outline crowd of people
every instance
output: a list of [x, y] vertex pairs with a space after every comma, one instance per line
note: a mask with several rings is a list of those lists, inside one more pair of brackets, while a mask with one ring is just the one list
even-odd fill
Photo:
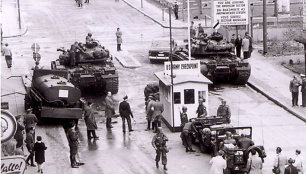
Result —
[[[35, 129], [38, 122], [38, 120], [34, 114], [32, 112], [32, 108], [28, 109], [26, 114], [22, 116], [20, 115], [16, 116], [17, 125], [17, 129], [13, 139], [10, 139], [8, 142], [2, 143], [1, 148], [2, 152], [1, 155], [4, 156], [11, 156], [18, 155], [25, 156], [26, 158], [26, 164], [29, 166], [36, 167], [35, 162], [34, 164], [34, 159], [37, 164], [39, 173], [43, 173], [42, 165], [45, 161], [45, 151], [47, 148], [42, 140], [42, 136], [36, 136], [35, 133]], [[30, 155], [25, 155], [25, 153], [24, 144], [29, 154]], [[36, 142], [35, 140], [36, 137]]]

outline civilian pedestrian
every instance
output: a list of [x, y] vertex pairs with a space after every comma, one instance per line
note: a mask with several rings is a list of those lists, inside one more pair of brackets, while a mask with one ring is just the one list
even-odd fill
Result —
[[297, 106], [298, 106], [298, 100], [299, 90], [299, 86], [301, 85], [299, 81], [296, 76], [297, 75], [294, 75], [292, 80], [290, 81], [290, 85], [289, 87], [290, 91], [292, 94], [292, 107]]
[[121, 50], [122, 38], [122, 31], [121, 33], [120, 28], [117, 28], [116, 36], [117, 40], [117, 51], [121, 51], [122, 49]]
[[95, 112], [94, 112], [92, 107], [93, 105], [93, 104], [89, 102], [87, 103], [86, 103], [84, 108], [85, 112], [84, 117], [87, 129], [87, 137], [89, 142], [93, 137], [95, 139], [93, 140], [98, 140], [99, 138], [96, 134], [95, 129], [96, 131], [97, 127], [95, 116]]
[[129, 103], [127, 102], [128, 98], [128, 96], [126, 96], [122, 99], [125, 101], [122, 101], [119, 105], [119, 112], [122, 119], [122, 129], [124, 133], [126, 132], [125, 125], [125, 120], [127, 120], [128, 127], [129, 131], [130, 132], [135, 131], [132, 128], [131, 122], [131, 118], [130, 117], [134, 118], [133, 117], [133, 116]]
[[204, 29], [201, 25], [201, 23], [199, 23], [198, 26], [198, 37], [202, 35], [200, 34], [204, 34]]
[[211, 166], [209, 172], [209, 174], [223, 174], [223, 173], [226, 168], [226, 160], [222, 157], [224, 156], [224, 152], [220, 150], [221, 151], [219, 151], [217, 156], [212, 158], [209, 163]]
[[201, 98], [199, 101], [199, 105], [196, 112], [198, 116], [196, 117], [201, 118], [205, 118], [203, 117], [207, 116], [207, 112], [206, 108], [203, 103], [204, 103], [204, 99]]
[[301, 150], [298, 150], [297, 148], [296, 153], [295, 161], [294, 165], [298, 170], [299, 174], [303, 174], [304, 173], [304, 169], [303, 167], [304, 163], [303, 162], [303, 157], [299, 154], [301, 154]]
[[174, 12], [176, 21], [177, 19], [178, 21], [178, 11], [179, 7], [176, 1], [173, 8]]
[[[33, 152], [34, 144], [34, 136], [33, 138], [34, 132], [34, 128], [30, 128], [28, 131], [28, 133], [26, 135], [26, 141], [25, 139], [27, 150], [28, 148], [28, 152], [30, 153], [26, 160], [26, 164], [33, 166], [31, 167], [36, 167], [36, 165], [34, 163], [34, 158], [33, 160], [34, 154], [34, 150]], [[31, 164], [29, 164], [29, 161], [31, 161]]]
[[230, 117], [231, 119], [231, 113], [230, 109], [228, 105], [226, 105], [226, 101], [224, 100], [222, 100], [221, 102], [221, 106], [220, 104], [217, 111], [217, 116], [220, 117], [225, 118], [227, 123], [231, 123]]
[[23, 145], [24, 137], [23, 138], [25, 128], [22, 124], [21, 116], [16, 116], [17, 125], [17, 129], [15, 134], [14, 137], [15, 141], [16, 139], [17, 145], [16, 143], [16, 148], [19, 148], [23, 149]]
[[170, 152], [166, 145], [166, 143], [168, 140], [167, 136], [164, 134], [161, 127], [158, 127], [157, 130], [157, 134], [153, 137], [152, 141], [152, 145], [154, 148], [156, 152], [156, 157], [155, 159], [156, 163], [156, 167], [159, 168], [159, 162], [161, 157], [162, 159], [162, 163], [164, 166], [164, 170], [167, 170], [167, 166], [166, 168], [167, 162], [167, 157], [166, 153]]
[[257, 155], [256, 156], [256, 152], [253, 148], [251, 151], [251, 156], [248, 160], [247, 164], [247, 168], [249, 172], [248, 174], [262, 174], [263, 162], [261, 158]]
[[306, 75], [301, 75], [302, 81], [301, 87], [302, 99], [302, 106], [305, 107], [306, 107]]
[[113, 128], [112, 124], [111, 126], [112, 120], [112, 118], [115, 113], [114, 106], [114, 102], [112, 97], [112, 93], [110, 92], [108, 92], [106, 97], [105, 100], [105, 105], [106, 103], [105, 109], [106, 123], [106, 127], [109, 128]]
[[276, 150], [276, 154], [277, 154], [274, 160], [274, 169], [277, 168], [279, 168], [280, 173], [278, 174], [284, 174], [285, 170], [285, 165], [289, 164], [287, 162], [287, 158], [286, 156], [281, 154], [282, 150], [280, 147], [277, 147]]
[[285, 168], [285, 170], [284, 174], [298, 174], [298, 170], [293, 164], [295, 161], [291, 158], [290, 157], [288, 161], [289, 165]]
[[235, 41], [236, 53], [237, 57], [241, 58], [241, 51], [242, 43], [242, 39], [240, 34], [239, 33]]
[[37, 163], [38, 167], [38, 172], [43, 173], [42, 166], [42, 165], [45, 161], [45, 151], [47, 148], [44, 143], [43, 141], [42, 143], [42, 138], [41, 136], [37, 136], [37, 141], [34, 145], [34, 148], [33, 148], [35, 155], [35, 162]]
[[249, 51], [248, 58], [252, 57], [251, 56], [252, 50], [253, 52], [253, 48], [252, 44], [253, 40], [251, 36], [250, 37], [248, 32], [245, 32], [245, 36], [248, 40], [249, 38]]
[[250, 40], [245, 36], [242, 40], [242, 45], [243, 57], [244, 59], [248, 59], [249, 58], [249, 54]]
[[159, 98], [156, 98], [156, 102], [154, 102], [151, 108], [153, 112], [152, 117], [154, 123], [153, 124], [153, 128], [155, 134], [157, 131], [157, 127], [161, 127], [161, 122], [162, 114], [164, 110], [164, 106], [163, 105], [160, 101]]
[[151, 122], [152, 124], [152, 128], [153, 130], [153, 125], [152, 118], [153, 112], [152, 108], [153, 104], [155, 101], [154, 102], [154, 97], [151, 95], [150, 95], [147, 102], [146, 109], [146, 115], [147, 123], [147, 127], [146, 131], [151, 130], [150, 128], [151, 126]]
[[12, 54], [11, 50], [8, 45], [8, 42], [7, 44], [6, 42], [5, 47], [2, 48], [2, 54], [5, 58], [7, 65], [8, 68], [11, 68], [12, 64]]

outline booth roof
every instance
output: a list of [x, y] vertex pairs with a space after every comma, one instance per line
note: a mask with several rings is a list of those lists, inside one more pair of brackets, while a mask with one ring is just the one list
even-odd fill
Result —
[[[187, 74], [185, 75], [181, 74], [177, 74], [173, 80], [173, 84], [177, 84], [189, 82], [195, 82], [199, 83], [212, 84], [212, 82], [203, 75], [200, 73], [196, 74]], [[155, 75], [158, 79], [162, 81], [166, 86], [171, 86], [171, 79], [169, 75], [165, 75], [163, 70], [160, 72], [156, 72]]]

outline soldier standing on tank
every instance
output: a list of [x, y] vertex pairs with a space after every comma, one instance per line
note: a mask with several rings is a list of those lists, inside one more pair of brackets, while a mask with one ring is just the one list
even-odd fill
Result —
[[302, 97], [302, 105], [300, 106], [306, 107], [306, 76], [305, 75], [301, 75], [302, 79], [301, 89]]
[[202, 35], [200, 34], [204, 34], [204, 29], [199, 22], [198, 27], [198, 37]]
[[112, 124], [111, 126], [112, 121], [112, 117], [115, 113], [114, 106], [114, 102], [112, 97], [112, 93], [109, 91], [105, 99], [105, 105], [106, 103], [105, 109], [106, 123], [106, 127], [109, 128], [113, 128]]
[[298, 106], [298, 100], [299, 90], [299, 86], [301, 85], [299, 81], [295, 75], [294, 75], [292, 80], [290, 81], [290, 85], [289, 87], [290, 91], [292, 94], [292, 107], [297, 106]]
[[223, 101], [222, 99], [221, 104], [218, 108], [217, 112], [217, 116], [220, 117], [226, 118], [227, 123], [230, 123], [231, 122], [230, 117], [231, 119], [231, 113], [230, 109], [228, 105], [226, 105], [226, 101], [224, 99]]
[[185, 106], [182, 107], [182, 112], [180, 112], [181, 126], [179, 127], [183, 128], [184, 126], [188, 121], [187, 111], [187, 107]]
[[156, 152], [156, 157], [155, 159], [156, 163], [156, 167], [159, 168], [159, 162], [161, 157], [162, 159], [162, 163], [164, 166], [164, 170], [167, 170], [167, 166], [166, 168], [167, 162], [167, 157], [166, 153], [170, 152], [169, 151], [166, 145], [166, 142], [169, 140], [163, 132], [161, 127], [158, 127], [157, 130], [157, 134], [153, 137], [152, 141], [152, 145], [154, 148]]
[[196, 112], [198, 116], [198, 118], [201, 118], [207, 116], [207, 112], [206, 108], [203, 103], [204, 101], [205, 100], [201, 98], [199, 101], [199, 105]]
[[69, 49], [70, 64], [71, 67], [74, 67], [76, 63], [76, 54], [77, 50], [76, 45], [77, 47], [77, 43], [76, 41], [73, 45], [72, 43], [70, 50]]
[[178, 11], [179, 7], [176, 1], [173, 8], [174, 12], [176, 21], [177, 19], [178, 21]]
[[117, 28], [116, 34], [117, 42], [117, 51], [121, 51], [122, 49], [121, 50], [122, 38], [122, 31], [121, 33], [120, 28]]

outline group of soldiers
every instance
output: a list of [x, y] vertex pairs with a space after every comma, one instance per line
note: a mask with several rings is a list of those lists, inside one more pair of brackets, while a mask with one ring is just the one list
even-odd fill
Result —
[[[197, 133], [198, 130], [195, 128], [194, 123], [194, 119], [188, 119], [187, 112], [187, 107], [185, 106], [183, 106], [182, 111], [180, 114], [181, 122], [181, 130], [182, 128], [181, 136], [180, 134], [184, 147], [186, 148], [186, 152], [194, 152], [194, 149], [193, 151], [191, 141], [193, 134], [193, 133]], [[221, 103], [222, 103], [218, 108], [217, 113], [217, 117], [220, 117], [225, 118], [226, 122], [229, 123], [230, 123], [231, 112], [229, 106], [227, 105], [225, 100], [222, 100]], [[199, 105], [196, 112], [198, 118], [205, 118], [207, 115], [207, 111], [205, 106], [204, 105], [204, 99], [200, 99], [199, 101]], [[204, 134], [209, 133], [209, 130], [203, 130], [204, 132]]]

